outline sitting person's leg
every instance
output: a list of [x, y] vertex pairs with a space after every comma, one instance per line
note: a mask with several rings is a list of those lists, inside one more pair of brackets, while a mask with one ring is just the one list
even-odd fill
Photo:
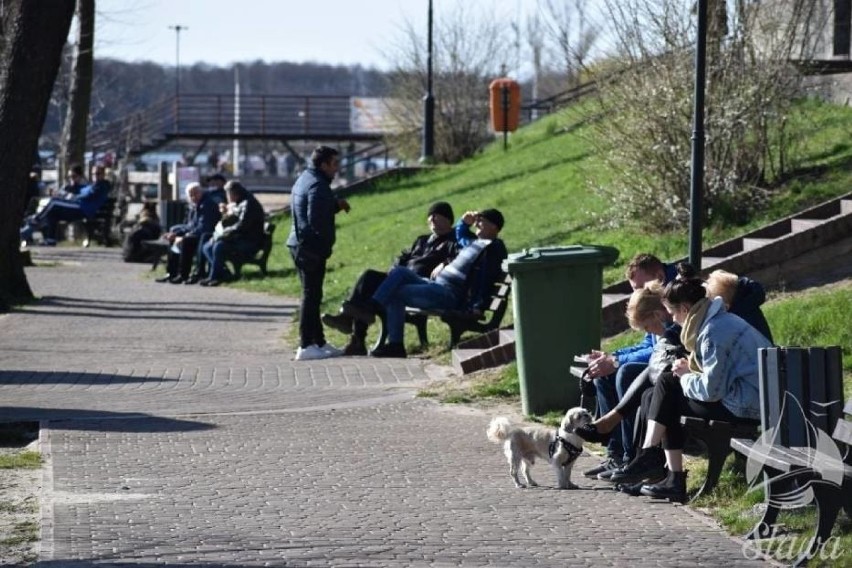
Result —
[[71, 222], [84, 219], [85, 217], [78, 203], [59, 199], [51, 199], [46, 208], [35, 217], [40, 220], [42, 226], [42, 234], [46, 241], [55, 241], [57, 237], [56, 232], [58, 223], [61, 221]]
[[[619, 404], [626, 398], [633, 384], [637, 383], [640, 388], [640, 393], [651, 385], [645, 380], [637, 380], [648, 367], [643, 363], [627, 363], [618, 368], [616, 375], [615, 386], [618, 397]], [[634, 446], [632, 442], [635, 422], [636, 406], [632, 407], [625, 405], [619, 414], [622, 418], [620, 425], [624, 461], [631, 461], [635, 456], [638, 446]], [[631, 394], [633, 402], [637, 407], [642, 395], [637, 396], [635, 389]], [[617, 404], [615, 409], [620, 408]]]
[[205, 246], [212, 241], [212, 233], [205, 233], [200, 235], [197, 250], [195, 262], [195, 272], [191, 274], [187, 283], [192, 284], [196, 283], [201, 279], [206, 277], [208, 272], [208, 261], [205, 252]]
[[205, 253], [210, 265], [209, 275], [206, 279], [201, 281], [201, 284], [212, 284], [217, 285], [222, 282], [225, 272], [224, 241], [211, 241], [205, 247]]
[[[361, 273], [344, 304], [357, 304], [367, 307], [371, 305], [372, 296], [387, 277], [387, 273], [369, 269]], [[352, 334], [351, 343], [363, 343], [366, 337], [368, 324], [345, 313], [342, 306], [338, 314], [323, 314], [322, 319], [323, 323], [343, 333]]]
[[197, 235], [188, 235], [183, 238], [180, 244], [179, 270], [177, 274], [181, 281], [189, 280], [194, 258], [197, 256], [197, 251], [199, 243], [199, 239]]
[[[386, 313], [386, 324], [388, 328], [388, 342], [385, 349], [379, 348], [370, 353], [375, 356], [404, 356], [404, 339], [405, 307], [410, 306], [425, 309], [447, 309], [457, 307], [459, 303], [459, 299], [451, 289], [431, 281], [422, 278], [409, 271], [415, 277], [402, 276], [398, 278], [407, 278], [410, 283], [396, 287], [395, 292], [386, 298], [382, 303]], [[378, 297], [385, 284], [393, 278], [393, 270], [391, 274], [373, 298]]]
[[[598, 408], [598, 414], [601, 416], [606, 416], [612, 412], [619, 401], [615, 383], [615, 374], [601, 377], [592, 380], [596, 390], [596, 397]], [[620, 465], [624, 456], [624, 450], [620, 436], [611, 436], [605, 441], [607, 458]]]

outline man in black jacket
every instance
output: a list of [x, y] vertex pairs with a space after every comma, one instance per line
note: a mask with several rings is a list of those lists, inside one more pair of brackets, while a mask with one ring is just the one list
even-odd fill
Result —
[[[453, 228], [454, 214], [449, 202], [436, 202], [428, 210], [427, 219], [431, 233], [418, 236], [409, 249], [402, 252], [391, 268], [398, 266], [407, 267], [420, 276], [428, 277], [437, 265], [449, 262], [457, 253], [458, 247]], [[368, 327], [367, 323], [343, 313], [345, 306], [353, 304], [366, 305], [387, 276], [386, 272], [369, 269], [362, 273], [353, 288], [348, 300], [344, 302], [340, 313], [336, 315], [324, 314], [322, 318], [323, 323], [344, 333], [351, 333], [349, 342], [344, 349], [344, 354], [348, 356], [367, 354], [365, 340]]]
[[231, 208], [223, 207], [227, 212], [223, 215], [221, 232], [214, 232], [212, 239], [202, 246], [202, 250], [210, 265], [209, 276], [198, 283], [203, 286], [218, 286], [221, 282], [230, 278], [225, 262], [236, 258], [253, 256], [263, 246], [265, 214], [262, 206], [252, 193], [238, 182], [233, 180], [225, 184]]
[[331, 256], [336, 237], [334, 216], [341, 210], [348, 212], [351, 208], [346, 200], [335, 198], [330, 185], [339, 168], [338, 150], [327, 146], [319, 146], [311, 154], [311, 166], [298, 177], [291, 191], [291, 209], [292, 227], [287, 242], [302, 285], [299, 328], [300, 334], [300, 344], [294, 360], [310, 360], [342, 355], [343, 351], [326, 343], [320, 316], [324, 280], [327, 259]]

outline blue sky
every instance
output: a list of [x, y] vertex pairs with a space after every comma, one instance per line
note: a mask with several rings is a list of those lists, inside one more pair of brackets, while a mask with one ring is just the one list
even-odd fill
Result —
[[[127, 61], [146, 60], [173, 66], [176, 59], [176, 32], [168, 27], [177, 23], [188, 28], [180, 33], [180, 65], [204, 62], [221, 66], [253, 60], [359, 64], [369, 67], [388, 68], [387, 47], [400, 33], [401, 26], [406, 20], [426, 29], [427, 0], [235, 0], [97, 0], [96, 57], [110, 57]], [[480, 9], [515, 14], [526, 9], [534, 9], [536, 0], [466, 0]], [[433, 0], [435, 12], [452, 7], [459, 0]]]

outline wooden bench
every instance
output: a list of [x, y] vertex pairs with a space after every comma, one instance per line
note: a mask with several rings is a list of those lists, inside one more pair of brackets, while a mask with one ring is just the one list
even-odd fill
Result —
[[843, 408], [843, 384], [840, 347], [821, 348], [768, 348], [759, 350], [761, 421], [763, 433], [758, 440], [732, 439], [731, 448], [748, 458], [747, 471], [755, 484], [761, 471], [766, 499], [766, 510], [761, 519], [747, 535], [748, 540], [775, 537], [778, 527], [776, 523], [780, 509], [801, 507], [814, 502], [818, 510], [816, 534], [793, 565], [801, 566], [816, 555], [827, 541], [840, 508], [852, 513], [852, 468], [848, 449], [852, 449], [852, 423], [842, 419], [842, 411], [852, 412], [852, 403]]
[[248, 264], [252, 264], [258, 266], [263, 276], [267, 275], [267, 268], [268, 261], [273, 245], [273, 236], [275, 231], [276, 225], [268, 221], [264, 225], [264, 234], [262, 247], [250, 258], [228, 259], [233, 266], [235, 278], [240, 278], [243, 265]]
[[115, 220], [116, 198], [110, 197], [105, 202], [97, 211], [93, 217], [84, 219], [82, 224], [86, 232], [86, 236], [82, 242], [82, 246], [88, 248], [93, 240], [104, 246], [108, 247], [114, 245], [113, 231]]
[[[484, 312], [478, 316], [468, 311], [458, 310], [423, 310], [415, 308], [406, 308], [406, 322], [415, 326], [421, 346], [426, 347], [429, 343], [428, 339], [427, 324], [429, 317], [436, 317], [448, 325], [450, 329], [450, 349], [454, 348], [459, 342], [463, 333], [468, 332], [485, 333], [498, 329], [508, 306], [509, 295], [511, 290], [511, 275], [506, 274], [494, 284], [494, 289], [489, 303]], [[373, 347], [375, 349], [386, 342], [388, 333], [384, 313], [378, 315], [381, 331]]]

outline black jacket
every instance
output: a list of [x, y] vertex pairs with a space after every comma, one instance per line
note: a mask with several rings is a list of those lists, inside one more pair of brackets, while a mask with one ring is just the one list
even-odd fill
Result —
[[291, 192], [291, 210], [292, 226], [286, 245], [292, 249], [299, 245], [325, 258], [330, 257], [336, 239], [335, 216], [339, 209], [338, 203], [330, 187], [331, 180], [318, 168], [311, 168], [304, 171], [295, 182]]
[[769, 325], [765, 317], [760, 308], [766, 298], [765, 290], [760, 283], [743, 276], [739, 278], [735, 294], [728, 311], [733, 314], [737, 315], [748, 323], [774, 344], [774, 342]]
[[435, 267], [450, 260], [457, 254], [458, 245], [453, 230], [443, 235], [428, 234], [417, 237], [410, 248], [402, 252], [393, 266], [401, 266], [409, 268], [420, 276], [428, 278]]

